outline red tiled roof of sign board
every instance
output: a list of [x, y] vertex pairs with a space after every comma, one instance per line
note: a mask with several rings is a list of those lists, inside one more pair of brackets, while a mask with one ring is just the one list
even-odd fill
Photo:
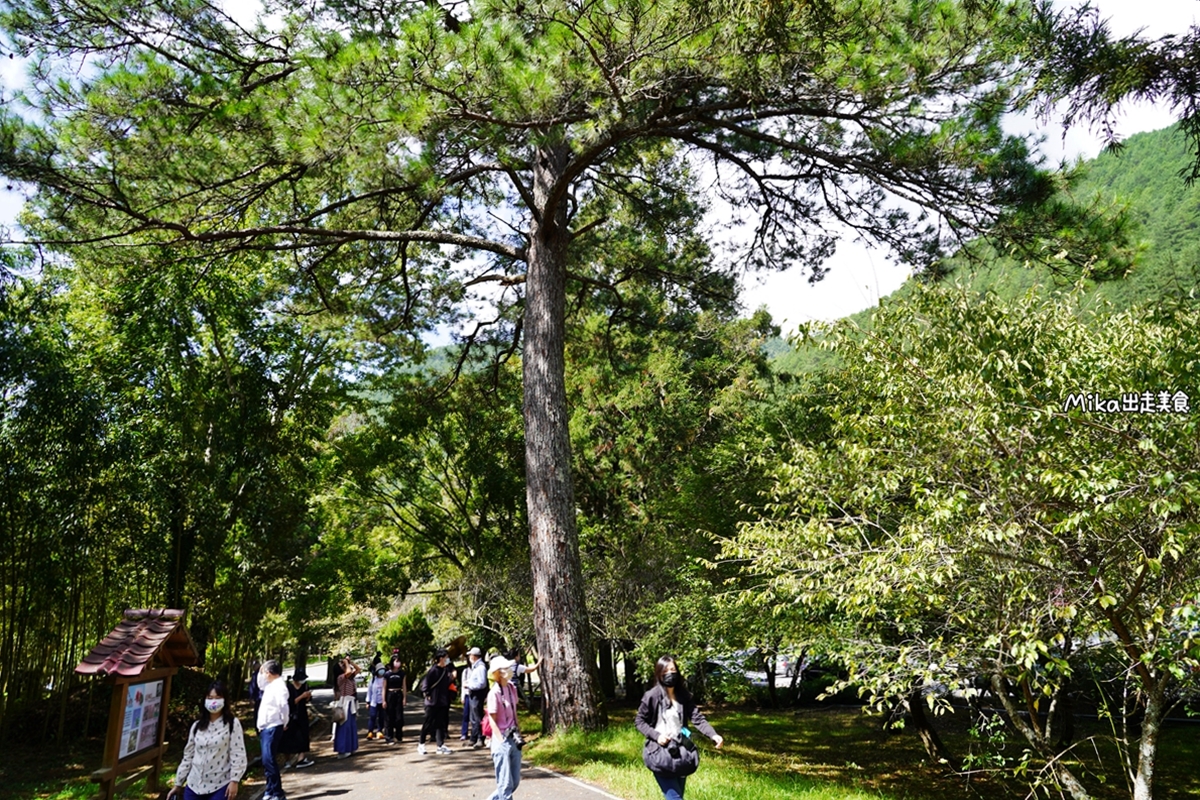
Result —
[[91, 651], [75, 669], [77, 674], [136, 676], [149, 667], [157, 659], [163, 666], [182, 666], [196, 663], [198, 659], [196, 648], [184, 625], [184, 612], [176, 609], [141, 609], [125, 611], [123, 620]]

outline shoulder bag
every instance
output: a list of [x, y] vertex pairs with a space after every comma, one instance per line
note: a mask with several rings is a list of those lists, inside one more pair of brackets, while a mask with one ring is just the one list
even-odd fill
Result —
[[654, 739], [646, 739], [643, 751], [643, 762], [652, 772], [679, 777], [685, 777], [696, 772], [699, 765], [699, 750], [689, 736], [681, 736], [669, 741], [666, 747], [662, 746]]

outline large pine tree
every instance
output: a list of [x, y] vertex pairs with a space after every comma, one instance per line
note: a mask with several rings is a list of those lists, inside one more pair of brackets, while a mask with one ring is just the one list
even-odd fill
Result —
[[55, 249], [157, 247], [160, 268], [191, 259], [216, 259], [238, 250], [270, 250], [292, 271], [297, 297], [361, 320], [369, 336], [412, 335], [455, 312], [473, 287], [492, 286], [504, 331], [523, 338], [527, 487], [537, 640], [544, 662], [548, 728], [603, 725], [581, 577], [563, 372], [565, 304], [574, 282], [584, 279], [578, 244], [604, 245], [614, 198], [642, 205], [647, 216], [669, 214], [674, 198], [720, 199], [751, 223], [751, 234], [736, 256], [746, 267], [781, 268], [800, 262], [817, 277], [845, 227], [918, 263], [934, 259], [962, 233], [991, 223], [1004, 203], [1047, 188], [1024, 164], [1024, 147], [999, 131], [1013, 73], [1004, 31], [1022, 14], [1020, 4], [985, 0], [829, 0], [751, 4], [697, 0], [486, 0], [448, 4], [327, 0], [302, 11], [281, 7], [278, 27], [245, 29], [205, 1], [22, 0], [10, 3], [3, 22], [14, 47], [35, 57], [31, 115], [5, 112], [0, 124], [0, 173], [38, 186], [29, 233]]

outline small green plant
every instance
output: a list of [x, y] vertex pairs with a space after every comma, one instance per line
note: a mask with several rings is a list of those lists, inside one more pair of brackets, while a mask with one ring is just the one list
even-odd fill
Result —
[[964, 771], [989, 770], [1001, 770], [1009, 766], [1010, 759], [1005, 752], [1007, 744], [1007, 734], [1005, 722], [1000, 716], [980, 713], [976, 718], [974, 724], [968, 729], [968, 738], [970, 749], [963, 760]]

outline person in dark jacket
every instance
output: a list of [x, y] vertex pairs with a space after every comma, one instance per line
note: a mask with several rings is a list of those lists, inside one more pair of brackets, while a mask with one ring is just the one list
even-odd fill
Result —
[[315, 762], [307, 756], [311, 746], [310, 737], [310, 725], [308, 715], [308, 706], [312, 693], [307, 684], [307, 674], [302, 670], [297, 670], [288, 682], [289, 706], [290, 716], [288, 725], [281, 739], [280, 752], [288, 755], [287, 766], [301, 768], [313, 766]]
[[[684, 737], [690, 737], [689, 723], [712, 740], [717, 748], [721, 747], [724, 740], [705, 719], [688, 691], [674, 659], [664, 655], [655, 664], [653, 686], [643, 695], [635, 720], [636, 728], [647, 738], [643, 757], [663, 792], [665, 800], [682, 800], [687, 776], [666, 769], [663, 760], [650, 758], [649, 752], [661, 749], [674, 752], [691, 743], [683, 741]], [[650, 765], [652, 761], [659, 764], [658, 769]]]
[[447, 650], [439, 649], [435, 655], [434, 663], [422, 679], [419, 687], [424, 697], [424, 710], [425, 716], [419, 738], [418, 751], [422, 756], [426, 754], [425, 742], [429, 738], [435, 739], [437, 746], [437, 754], [448, 754], [452, 752], [446, 743], [449, 721], [449, 710], [455, 690], [450, 688], [455, 681], [455, 668], [450, 665]]
[[401, 665], [401, 658], [398, 653], [394, 653], [391, 662], [391, 669], [385, 674], [384, 697], [384, 707], [386, 720], [385, 733], [385, 741], [390, 744], [394, 741], [398, 742], [402, 739], [404, 723], [404, 708], [407, 698], [406, 674]]

